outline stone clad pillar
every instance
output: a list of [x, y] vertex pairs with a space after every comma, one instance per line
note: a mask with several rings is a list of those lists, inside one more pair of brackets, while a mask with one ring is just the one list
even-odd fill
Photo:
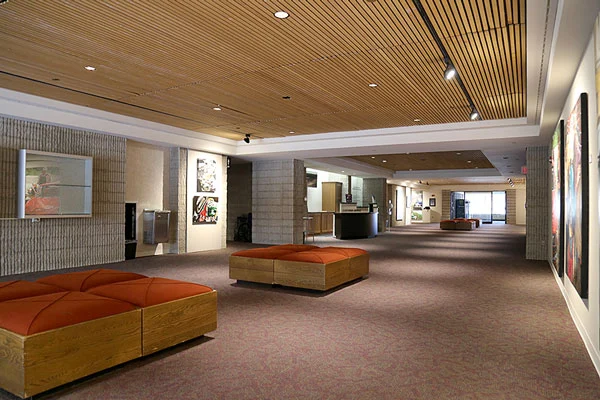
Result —
[[270, 161], [254, 161], [252, 167], [252, 243], [271, 244], [302, 243], [303, 222], [302, 217], [307, 214], [307, 206], [305, 200], [305, 190], [306, 182], [304, 162], [300, 160], [274, 160]]

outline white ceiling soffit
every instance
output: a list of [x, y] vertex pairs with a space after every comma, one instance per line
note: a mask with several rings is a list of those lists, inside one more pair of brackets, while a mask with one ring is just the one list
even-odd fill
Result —
[[525, 118], [500, 120], [471, 122], [411, 127], [402, 127], [355, 131], [325, 133], [294, 137], [251, 140], [251, 144], [238, 146], [237, 156], [250, 159], [265, 158], [289, 158], [290, 152], [298, 159], [359, 155], [400, 153], [407, 151], [435, 151], [461, 149], [480, 149], [518, 141], [519, 145], [522, 139], [527, 139], [528, 145], [536, 144], [539, 130], [538, 125], [527, 125]]
[[305, 166], [316, 169], [336, 173], [366, 178], [373, 177], [380, 177], [391, 178], [393, 174], [391, 170], [384, 168], [373, 166], [365, 163], [350, 159], [340, 158], [318, 158], [316, 159], [310, 159], [305, 161]]
[[581, 60], [588, 45], [593, 29], [594, 23], [600, 11], [600, 0], [565, 0], [560, 2], [557, 9], [556, 22], [550, 55], [550, 62], [546, 82], [546, 88], [544, 94], [540, 127], [540, 135], [548, 142], [558, 122]]
[[393, 174], [393, 179], [408, 180], [418, 180], [452, 178], [475, 177], [497, 177], [502, 175], [494, 168], [483, 168], [479, 169], [457, 169], [453, 170], [409, 171], [398, 171]]
[[162, 124], [73, 104], [0, 88], [0, 114], [9, 117], [35, 121], [57, 125], [75, 129], [87, 130], [124, 137], [147, 143], [170, 147], [180, 147], [221, 154], [232, 155], [236, 152], [237, 141], [187, 130]]

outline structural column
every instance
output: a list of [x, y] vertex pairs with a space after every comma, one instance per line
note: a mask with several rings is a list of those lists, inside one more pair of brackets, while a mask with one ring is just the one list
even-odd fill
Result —
[[303, 223], [302, 217], [307, 214], [307, 208], [305, 200], [305, 190], [306, 182], [304, 162], [300, 160], [276, 160], [272, 161], [259, 161], [253, 162], [252, 169], [252, 242], [264, 244], [302, 243]]

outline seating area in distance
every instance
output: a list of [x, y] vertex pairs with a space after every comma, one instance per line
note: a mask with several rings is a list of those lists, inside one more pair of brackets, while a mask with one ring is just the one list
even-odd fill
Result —
[[456, 218], [451, 220], [444, 220], [440, 221], [440, 229], [445, 230], [473, 230], [480, 227], [481, 220], [476, 218]]

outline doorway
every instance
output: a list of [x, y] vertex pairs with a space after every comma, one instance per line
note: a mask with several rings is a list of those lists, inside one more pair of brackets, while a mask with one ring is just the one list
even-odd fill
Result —
[[464, 213], [466, 218], [476, 218], [480, 219], [482, 223], [493, 224], [491, 223], [506, 224], [506, 191], [492, 191], [488, 192], [459, 192], [464, 196], [456, 196], [464, 198]]

